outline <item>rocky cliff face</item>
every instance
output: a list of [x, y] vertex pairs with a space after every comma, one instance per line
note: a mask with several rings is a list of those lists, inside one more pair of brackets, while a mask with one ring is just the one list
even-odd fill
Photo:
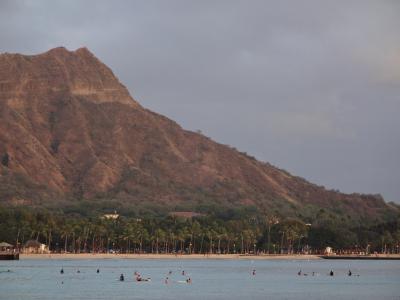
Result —
[[277, 211], [284, 209], [296, 210], [307, 206], [328, 208], [360, 216], [379, 216], [389, 208], [379, 196], [348, 195], [326, 190], [268, 164], [260, 162], [227, 146], [219, 144], [200, 134], [184, 130], [173, 121], [143, 108], [130, 96], [127, 90], [107, 67], [85, 48], [70, 52], [64, 48], [56, 48], [40, 55], [0, 54], [0, 157], [1, 161], [0, 190], [0, 199], [2, 203], [24, 204], [34, 204], [46, 201], [61, 201], [80, 198], [93, 199], [114, 198], [131, 205], [146, 202], [171, 206], [188, 203], [195, 204], [211, 202], [227, 205], [252, 205], [265, 209]]

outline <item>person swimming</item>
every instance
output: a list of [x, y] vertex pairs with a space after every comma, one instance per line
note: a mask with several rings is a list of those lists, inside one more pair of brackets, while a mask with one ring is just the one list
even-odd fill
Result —
[[60, 274], [64, 274], [64, 272], [63, 267], [60, 271]]
[[80, 273], [80, 270], [78, 268], [77, 273]]
[[182, 273], [182, 276], [185, 276], [185, 271], [183, 269]]
[[330, 276], [334, 276], [334, 273], [332, 269], [329, 274]]
[[252, 274], [254, 277], [256, 275], [256, 271], [257, 270], [253, 269]]
[[352, 273], [350, 269], [348, 272], [348, 276], [352, 276]]
[[96, 273], [100, 273], [100, 271], [101, 270], [97, 269]]
[[121, 274], [119, 280], [120, 281], [124, 281], [124, 276], [125, 275]]
[[164, 284], [168, 284], [169, 283], [169, 279], [170, 278], [166, 277], [164, 282], [166, 283]]
[[302, 272], [300, 269], [297, 274], [299, 275], [297, 276], [301, 276]]
[[143, 278], [139, 275], [136, 277], [136, 281], [139, 282], [149, 281], [152, 279], [150, 278]]
[[192, 282], [192, 281], [190, 277], [185, 281], [189, 284], [193, 283]]

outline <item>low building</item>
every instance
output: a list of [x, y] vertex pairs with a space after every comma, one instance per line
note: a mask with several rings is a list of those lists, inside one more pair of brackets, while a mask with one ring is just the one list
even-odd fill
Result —
[[169, 215], [173, 217], [177, 217], [181, 218], [190, 219], [196, 217], [200, 217], [205, 215], [203, 214], [191, 211], [174, 211], [169, 213]]
[[36, 240], [28, 240], [25, 244], [23, 249], [23, 253], [30, 254], [42, 254], [49, 253], [49, 249], [46, 245], [41, 243]]
[[116, 211], [115, 210], [113, 214], [104, 214], [102, 218], [104, 219], [108, 219], [115, 220], [119, 218], [119, 213], [118, 215]]
[[0, 252], [12, 252], [14, 248], [15, 247], [11, 244], [5, 242], [1, 242], [0, 245]]

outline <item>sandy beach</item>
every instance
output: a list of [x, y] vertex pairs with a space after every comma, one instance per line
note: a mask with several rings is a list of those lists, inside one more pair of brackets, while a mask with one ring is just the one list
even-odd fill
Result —
[[256, 255], [258, 256], [250, 255], [228, 254], [211, 254], [207, 255], [199, 254], [184, 255], [162, 254], [96, 254], [85, 253], [77, 254], [70, 254], [20, 254], [20, 259], [90, 259], [175, 259], [179, 260], [192, 259], [233, 259], [262, 260], [274, 260], [278, 259], [293, 260], [313, 260], [322, 259], [316, 255]]

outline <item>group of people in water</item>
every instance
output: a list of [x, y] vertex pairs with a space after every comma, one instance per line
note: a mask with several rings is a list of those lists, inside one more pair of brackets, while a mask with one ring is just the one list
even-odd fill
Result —
[[[298, 274], [298, 276], [304, 275], [302, 276], [308, 276], [308, 273], [303, 273], [301, 269], [300, 269], [297, 274]], [[333, 270], [329, 270], [331, 271], [327, 274], [332, 277], [334, 276], [334, 272]], [[347, 274], [348, 276], [352, 276], [353, 274], [351, 270], [348, 270]], [[316, 274], [313, 270], [312, 275], [313, 276], [319, 275], [317, 272]], [[358, 276], [360, 275], [356, 275], [354, 276]]]
[[[142, 282], [151, 281], [151, 278], [143, 278], [139, 272], [135, 271], [134, 274], [135, 281], [140, 282]], [[180, 282], [192, 283], [192, 280], [189, 276], [185, 281], [177, 281]], [[165, 284], [169, 284], [171, 282], [169, 277], [167, 276], [164, 281]], [[120, 281], [124, 281], [125, 279], [123, 274], [121, 274], [119, 280]], [[184, 270], [181, 272], [182, 276], [186, 276], [186, 274]], [[172, 271], [170, 271], [169, 270], [168, 275], [172, 275]]]
[[[151, 281], [151, 278], [143, 278], [139, 272], [135, 271], [134, 274], [134, 278], [136, 282], [144, 282]], [[189, 277], [183, 281], [178, 281], [176, 282], [183, 283], [188, 283], [188, 284], [192, 283], [192, 279]], [[121, 273], [119, 277], [119, 281], [125, 281], [125, 277], [123, 273]], [[170, 277], [167, 276], [164, 281], [165, 284], [167, 284], [171, 283]], [[186, 276], [186, 274], [184, 270], [182, 270], [181, 274], [182, 276]], [[64, 270], [62, 267], [60, 270], [60, 274], [64, 274]], [[96, 273], [100, 273], [100, 269], [98, 268], [96, 271]], [[172, 271], [169, 271], [168, 274], [170, 276], [172, 275]], [[80, 273], [80, 271], [78, 268], [77, 273]]]
[[[139, 272], [135, 271], [133, 275], [136, 282], [144, 282], [151, 281], [151, 278], [143, 278]], [[166, 284], [172, 283], [170, 278], [172, 274], [172, 271], [169, 271], [167, 276], [164, 281], [165, 285]], [[192, 280], [189, 276], [187, 279], [176, 282], [180, 283], [185, 283], [192, 284]], [[308, 276], [308, 273], [305, 273], [300, 269], [297, 274], [299, 276]], [[119, 281], [125, 281], [125, 279], [124, 274], [120, 273]], [[331, 271], [327, 275], [332, 277], [335, 275], [333, 270], [329, 270]], [[349, 276], [353, 276], [352, 270], [348, 270], [347, 275]], [[253, 269], [251, 273], [254, 277], [256, 274], [256, 269]], [[185, 270], [182, 270], [181, 274], [182, 276], [186, 276], [186, 274]], [[315, 276], [319, 274], [313, 271], [311, 276]], [[64, 269], [62, 268], [61, 267], [60, 274], [64, 274]], [[96, 271], [96, 273], [100, 273], [99, 267]], [[80, 270], [78, 268], [77, 273], [80, 273]], [[358, 275], [353, 275], [356, 276], [360, 276]]]

